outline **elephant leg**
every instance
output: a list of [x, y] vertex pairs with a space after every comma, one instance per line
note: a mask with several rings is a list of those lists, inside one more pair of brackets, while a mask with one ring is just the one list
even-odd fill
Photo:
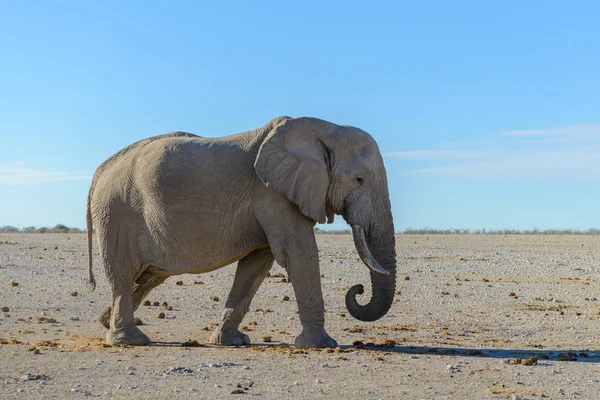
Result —
[[214, 344], [225, 345], [245, 345], [250, 343], [249, 337], [238, 330], [239, 325], [249, 309], [252, 300], [260, 285], [273, 264], [274, 259], [270, 249], [260, 249], [251, 253], [239, 261], [236, 272], [233, 285], [227, 300], [220, 324], [212, 334], [209, 341]]
[[112, 279], [111, 286], [112, 298], [112, 302], [110, 314], [110, 328], [106, 336], [106, 340], [108, 344], [113, 345], [123, 344], [128, 345], [145, 345], [149, 344], [150, 340], [135, 324], [133, 314], [134, 310], [133, 295], [133, 288], [134, 284], [132, 280], [121, 277], [118, 279]]
[[[155, 273], [156, 269], [153, 267], [148, 267], [136, 281], [133, 293], [133, 312], [135, 312], [143, 300], [146, 298], [150, 291], [165, 281], [168, 276], [159, 275]], [[112, 312], [112, 306], [109, 305], [104, 311], [100, 313], [99, 318], [100, 323], [107, 329], [110, 329], [110, 320]]]
[[281, 213], [268, 219], [269, 224], [265, 224], [267, 236], [276, 261], [287, 270], [297, 301], [299, 316], [303, 329], [302, 333], [295, 339], [295, 347], [300, 348], [332, 348], [337, 347], [337, 342], [326, 333], [324, 326], [324, 305], [321, 286], [318, 251], [313, 228], [313, 223], [299, 213]]
[[333, 348], [337, 347], [337, 342], [326, 333], [324, 326], [324, 305], [321, 286], [319, 265], [318, 260], [318, 255], [315, 242], [315, 251], [312, 251], [297, 259], [288, 260], [287, 269], [297, 300], [299, 315], [303, 330], [301, 334], [295, 339], [295, 348]]

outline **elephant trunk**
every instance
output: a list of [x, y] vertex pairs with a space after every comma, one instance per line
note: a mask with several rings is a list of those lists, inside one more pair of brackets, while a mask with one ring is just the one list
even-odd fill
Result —
[[363, 285], [356, 285], [350, 288], [346, 295], [346, 306], [350, 314], [355, 318], [362, 321], [374, 321], [384, 316], [389, 310], [392, 304], [396, 286], [395, 238], [390, 214], [390, 222], [376, 227], [370, 227], [366, 232], [366, 238], [364, 229], [357, 225], [352, 225], [354, 242], [361, 259], [369, 267], [372, 286], [372, 297], [368, 304], [360, 305], [356, 300], [356, 296], [364, 293]]

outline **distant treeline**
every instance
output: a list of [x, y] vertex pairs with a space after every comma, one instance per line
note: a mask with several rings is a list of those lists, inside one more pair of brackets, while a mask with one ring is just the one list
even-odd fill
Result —
[[69, 227], [63, 224], [58, 224], [53, 227], [39, 227], [31, 226], [20, 228], [12, 226], [4, 226], [0, 227], [0, 233], [81, 233], [85, 231], [75, 227]]
[[337, 230], [329, 230], [321, 229], [317, 227], [314, 228], [315, 233], [322, 234], [330, 234], [334, 235], [345, 234], [350, 234], [353, 232], [349, 229]]
[[[490, 229], [479, 229], [475, 230], [465, 229], [445, 229], [423, 228], [418, 229], [408, 228], [403, 231], [396, 232], [400, 234], [409, 234], [413, 235], [422, 234], [436, 235], [451, 234], [476, 235], [600, 235], [600, 229], [596, 228], [591, 228], [586, 230], [570, 229], [548, 229], [542, 230], [535, 228], [531, 230], [502, 229], [498, 230]], [[63, 224], [58, 224], [53, 227], [38, 227], [32, 226], [20, 228], [13, 226], [0, 226], [0, 233], [82, 233], [86, 231], [75, 227], [69, 227]], [[318, 234], [341, 235], [352, 233], [350, 229], [332, 230], [325, 230], [315, 226], [314, 231]]]
[[[423, 234], [436, 235], [451, 234], [474, 235], [600, 235], [600, 229], [596, 228], [591, 228], [586, 230], [572, 229], [547, 229], [543, 230], [535, 228], [530, 230], [504, 229], [478, 229], [474, 230], [468, 229], [445, 229], [423, 228], [418, 229], [408, 228], [403, 231], [399, 231], [395, 233], [402, 234], [418, 235]], [[351, 229], [335, 230], [327, 230], [316, 227], [314, 229], [317, 234], [351, 234]]]
[[542, 230], [535, 228], [531, 230], [501, 229], [497, 230], [491, 229], [490, 230], [484, 229], [473, 230], [467, 229], [438, 229], [426, 228], [416, 229], [408, 228], [403, 231], [398, 233], [407, 234], [460, 234], [507, 235], [600, 235], [600, 229], [592, 228], [586, 230], [570, 229], [548, 229]]

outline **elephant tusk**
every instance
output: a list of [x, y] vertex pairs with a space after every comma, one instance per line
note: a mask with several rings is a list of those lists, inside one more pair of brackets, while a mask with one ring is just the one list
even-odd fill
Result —
[[358, 253], [360, 257], [366, 266], [373, 271], [385, 275], [390, 275], [390, 272], [383, 268], [375, 259], [368, 248], [366, 243], [364, 231], [362, 227], [358, 225], [351, 225], [353, 236], [354, 243]]

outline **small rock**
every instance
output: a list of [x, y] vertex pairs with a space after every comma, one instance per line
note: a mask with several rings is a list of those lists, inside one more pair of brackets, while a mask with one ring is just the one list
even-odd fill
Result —
[[74, 291], [69, 294], [74, 297], [78, 296], [78, 292], [76, 291]]
[[525, 360], [525, 359], [520, 361], [521, 365], [530, 366], [532, 366], [537, 365], [538, 361], [538, 358], [536, 357], [529, 357], [531, 358]]
[[183, 343], [182, 342], [182, 347], [203, 347], [197, 340], [189, 339], [189, 340]]
[[12, 287], [16, 287], [19, 286], [19, 283], [15, 281], [11, 281], [11, 285]]
[[134, 321], [135, 325], [143, 325], [143, 321], [140, 318], [136, 317], [135, 316]]
[[1, 309], [2, 312], [8, 312], [10, 311], [9, 307], [5, 306], [4, 305]]
[[286, 295], [285, 294], [282, 298], [282, 301], [288, 301], [291, 299]]
[[164, 312], [160, 312], [157, 316], [158, 319], [163, 319], [165, 318], [165, 314]]
[[217, 302], [221, 299], [217, 296], [212, 296], [211, 299], [213, 301]]
[[571, 352], [567, 352], [569, 353], [561, 353], [558, 355], [558, 359], [561, 361], [572, 361], [576, 360], [575, 353]]
[[266, 335], [262, 337], [262, 341], [265, 343], [268, 343], [272, 341], [272, 337]]
[[77, 316], [73, 316], [69, 318], [71, 321], [78, 321], [81, 319]]
[[151, 306], [152, 303], [148, 300], [143, 300], [145, 301], [141, 304], [144, 306]]
[[246, 394], [246, 392], [242, 389], [236, 389], [232, 391], [231, 394]]
[[154, 303], [153, 301], [153, 306], [158, 306], [161, 304], [157, 301], [155, 301]]
[[183, 285], [183, 281], [177, 281], [176, 284], [178, 286], [182, 286]]

